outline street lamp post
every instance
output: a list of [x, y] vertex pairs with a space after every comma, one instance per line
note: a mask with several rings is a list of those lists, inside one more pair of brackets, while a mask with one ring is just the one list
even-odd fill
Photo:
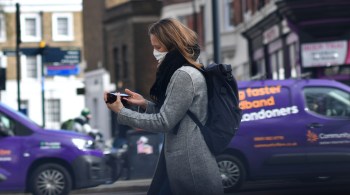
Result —
[[21, 75], [20, 74], [21, 70], [20, 57], [20, 49], [21, 37], [20, 18], [20, 7], [19, 3], [16, 3], [16, 65], [17, 89], [17, 97], [18, 111], [21, 111], [21, 99], [20, 94], [21, 96], [20, 79]]
[[213, 27], [213, 48], [214, 58], [214, 62], [219, 63], [220, 63], [221, 59], [220, 44], [220, 29], [218, 13], [218, 0], [212, 0], [212, 15], [213, 23], [212, 21]]
[[41, 56], [41, 88], [42, 106], [42, 119], [43, 121], [42, 126], [45, 127], [45, 85], [44, 87], [45, 81], [44, 67], [45, 57], [45, 53], [46, 45], [45, 41], [41, 41], [39, 45]]

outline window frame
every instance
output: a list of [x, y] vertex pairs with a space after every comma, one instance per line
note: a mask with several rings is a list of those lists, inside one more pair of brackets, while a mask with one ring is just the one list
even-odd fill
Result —
[[[21, 16], [21, 37], [21, 41], [24, 42], [40, 42], [42, 38], [42, 28], [41, 23], [42, 25], [41, 17], [39, 13], [22, 13]], [[35, 25], [36, 33], [38, 33], [34, 36], [26, 35], [26, 24], [25, 22], [27, 18], [31, 18], [35, 19]]]
[[[52, 16], [52, 37], [53, 41], [73, 41], [74, 39], [74, 31], [73, 14], [71, 13], [53, 13]], [[67, 27], [68, 35], [59, 35], [58, 32], [58, 18], [67, 18]]]
[[[28, 56], [27, 55], [23, 55], [22, 57], [21, 55], [21, 66], [22, 64], [21, 73], [22, 79], [29, 79], [36, 80], [41, 79], [41, 62], [42, 64], [41, 59], [42, 59], [40, 55], [36, 55], [36, 57], [35, 55], [37, 61], [36, 65], [37, 71], [37, 76], [36, 78], [32, 77], [28, 77], [27, 66], [27, 60]], [[30, 56], [33, 57], [34, 57], [34, 56]]]
[[0, 42], [5, 42], [6, 40], [6, 27], [5, 23], [6, 23], [4, 14], [0, 13], [0, 22], [1, 20], [0, 25], [1, 25], [0, 28]]
[[[224, 26], [224, 30], [227, 31], [233, 31], [235, 27], [234, 23], [234, 10], [233, 8], [234, 0], [225, 0], [223, 4], [223, 14], [224, 20], [223, 18]], [[230, 14], [232, 12], [233, 17], [231, 19]], [[231, 4], [231, 6], [227, 6], [230, 4]], [[233, 21], [229, 21], [232, 19]], [[232, 26], [230, 23], [232, 22]]]
[[[51, 98], [45, 100], [46, 117], [46, 121], [45, 121], [47, 125], [46, 126], [51, 128], [58, 129], [60, 128], [61, 118], [61, 100], [58, 98]], [[58, 120], [55, 120], [56, 119]]]
[[7, 68], [7, 56], [5, 55], [4, 54], [1, 50], [0, 53], [0, 68]]

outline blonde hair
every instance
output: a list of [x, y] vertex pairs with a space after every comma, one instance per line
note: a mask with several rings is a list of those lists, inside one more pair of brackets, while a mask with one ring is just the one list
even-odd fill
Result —
[[187, 61], [198, 68], [202, 67], [202, 65], [196, 61], [195, 57], [197, 57], [194, 48], [197, 47], [199, 48], [197, 34], [189, 28], [187, 27], [179, 21], [173, 18], [166, 18], [158, 21], [150, 26], [149, 31], [149, 35], [153, 35], [163, 44], [165, 48], [169, 51], [176, 49], [182, 54]]

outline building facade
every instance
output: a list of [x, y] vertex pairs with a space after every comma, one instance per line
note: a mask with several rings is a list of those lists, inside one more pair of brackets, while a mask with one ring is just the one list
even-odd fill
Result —
[[255, 5], [265, 12], [264, 16], [256, 19], [254, 14], [250, 21], [245, 22], [240, 26], [245, 26], [241, 32], [247, 40], [250, 69], [250, 74], [256, 78], [278, 79], [295, 78], [308, 78], [333, 79], [350, 85], [349, 39], [349, 24], [350, 16], [347, 10], [350, 4], [347, 0], [331, 1], [326, 0], [321, 2], [314, 0], [301, 1], [283, 0], [276, 0], [272, 1], [264, 1], [259, 5]]
[[[213, 62], [214, 55], [213, 48], [213, 19], [212, 0], [164, 0], [163, 3], [161, 18], [171, 17], [176, 18], [195, 31], [198, 35], [200, 45], [202, 49], [200, 59], [203, 64], [208, 64]], [[220, 53], [221, 58], [219, 63], [231, 64], [233, 69], [233, 73], [238, 80], [249, 79], [249, 71], [247, 51], [247, 45], [246, 41], [237, 29], [238, 22], [236, 19], [238, 15], [235, 9], [241, 4], [236, 0], [223, 0], [217, 2], [218, 6], [217, 15], [219, 19], [220, 45]]]
[[162, 2], [157, 0], [143, 1], [121, 0], [106, 0], [102, 1], [83, 1], [84, 31], [85, 60], [87, 67], [85, 74], [85, 80], [86, 86], [85, 91], [86, 103], [87, 107], [91, 108], [93, 117], [92, 124], [103, 133], [107, 139], [114, 137], [120, 126], [116, 122], [115, 115], [107, 109], [103, 100], [102, 95], [104, 91], [122, 91], [126, 88], [136, 91], [145, 97], [149, 97], [149, 90], [154, 81], [157, 63], [153, 56], [153, 51], [148, 34], [148, 27], [153, 23], [159, 19]]
[[[58, 129], [63, 121], [69, 118], [78, 116], [85, 104], [83, 96], [77, 95], [77, 88], [83, 87], [81, 58], [83, 41], [82, 32], [82, 0], [67, 0], [56, 2], [41, 0], [26, 1], [26, 0], [6, 0], [0, 2], [0, 64], [2, 68], [6, 70], [6, 88], [1, 91], [1, 101], [15, 109], [19, 108], [23, 112], [40, 125], [44, 125], [48, 128]], [[16, 56], [16, 3], [19, 3], [20, 17], [20, 33], [21, 41], [20, 46], [20, 58], [19, 75], [17, 75]], [[18, 90], [20, 93], [20, 104], [18, 107]], [[19, 85], [16, 81], [19, 76]]]
[[[340, 0], [335, 3], [331, 1], [319, 1], [309, 0], [304, 2], [289, 0], [223, 0], [218, 2], [217, 18], [219, 18], [221, 62], [231, 64], [233, 68], [233, 73], [238, 80], [261, 79], [276, 79], [299, 78], [323, 78], [334, 79], [349, 84], [350, 71], [347, 51], [348, 47], [348, 15], [346, 10], [350, 4], [346, 1]], [[197, 32], [202, 40], [202, 63], [207, 64], [213, 61], [213, 14], [211, 0], [164, 0], [161, 17], [173, 17], [178, 18]], [[196, 27], [191, 26], [191, 21], [195, 21]]]

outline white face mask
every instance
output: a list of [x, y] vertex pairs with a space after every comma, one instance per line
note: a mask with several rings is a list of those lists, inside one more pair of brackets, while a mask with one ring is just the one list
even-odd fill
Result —
[[160, 52], [155, 49], [154, 48], [153, 54], [156, 59], [159, 63], [163, 60], [168, 52]]

